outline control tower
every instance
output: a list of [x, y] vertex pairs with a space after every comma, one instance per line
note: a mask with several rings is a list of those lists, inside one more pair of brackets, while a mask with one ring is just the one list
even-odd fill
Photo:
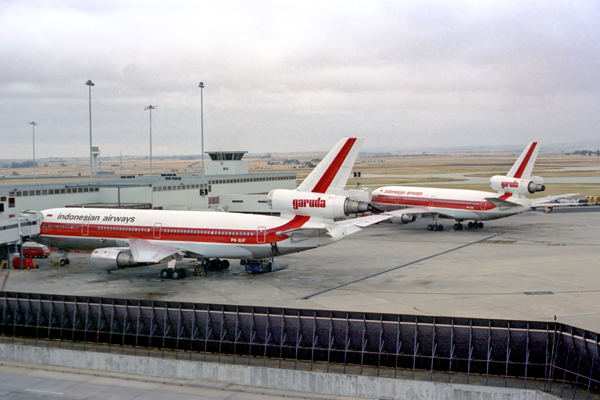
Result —
[[100, 152], [99, 147], [95, 146], [93, 147], [92, 148], [92, 155], [94, 160], [93, 165], [93, 175], [97, 175], [97, 172], [98, 158], [100, 154]]
[[241, 159], [247, 151], [208, 151], [204, 153], [209, 155], [212, 161], [205, 163], [205, 175], [241, 174], [247, 174], [249, 170], [248, 162]]

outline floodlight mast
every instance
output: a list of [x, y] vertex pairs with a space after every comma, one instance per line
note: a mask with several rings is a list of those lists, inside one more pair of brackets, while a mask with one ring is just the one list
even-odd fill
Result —
[[203, 127], [203, 93], [204, 83], [200, 81], [199, 86], [201, 90], [201, 152], [202, 172], [202, 178], [206, 177], [205, 176], [204, 157], [204, 148]]
[[28, 123], [31, 124], [33, 129], [33, 169], [34, 167], [33, 181], [35, 184], [36, 176], [36, 171], [35, 152], [35, 126], [39, 125], [40, 124], [33, 121]]
[[153, 173], [152, 164], [152, 110], [157, 108], [157, 106], [150, 105], [146, 107], [145, 106], [144, 110], [149, 110], [150, 112], [150, 175], [154, 174]]
[[90, 180], [93, 180], [93, 175], [92, 148], [92, 119], [91, 98], [91, 90], [92, 86], [96, 86], [92, 80], [88, 80], [85, 84], [89, 87], [89, 114], [90, 136]]

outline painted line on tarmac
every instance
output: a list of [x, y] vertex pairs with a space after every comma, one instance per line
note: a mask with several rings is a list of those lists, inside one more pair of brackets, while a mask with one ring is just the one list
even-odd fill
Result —
[[397, 270], [402, 268], [422, 262], [442, 255], [450, 253], [475, 244], [481, 243], [492, 239], [505, 233], [506, 232], [497, 232], [492, 236], [459, 246], [455, 248], [451, 249], [429, 256], [396, 267], [367, 276], [344, 284], [339, 285], [335, 287], [321, 291], [311, 295], [300, 298], [302, 300], [306, 300], [328, 292], [343, 288], [350, 285]]

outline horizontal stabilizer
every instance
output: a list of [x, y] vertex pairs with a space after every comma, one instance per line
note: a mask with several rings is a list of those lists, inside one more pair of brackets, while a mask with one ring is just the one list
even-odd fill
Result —
[[150, 263], [159, 262], [168, 257], [174, 254], [184, 255], [180, 250], [174, 247], [164, 245], [141, 239], [129, 239], [129, 245], [134, 261], [141, 263], [144, 262]]
[[363, 217], [349, 219], [342, 221], [336, 223], [337, 226], [344, 226], [346, 229], [346, 235], [350, 235], [360, 231], [362, 227], [363, 228], [389, 219], [390, 217], [389, 215], [381, 214], [371, 215]]
[[281, 237], [288, 237], [294, 242], [298, 242], [310, 239], [316, 237], [332, 237], [332, 236], [329, 230], [325, 228], [298, 228], [287, 231], [282, 231], [275, 233]]
[[522, 205], [512, 202], [508, 201], [495, 197], [489, 197], [484, 199], [491, 203], [497, 207], [503, 208], [507, 208], [518, 207]]

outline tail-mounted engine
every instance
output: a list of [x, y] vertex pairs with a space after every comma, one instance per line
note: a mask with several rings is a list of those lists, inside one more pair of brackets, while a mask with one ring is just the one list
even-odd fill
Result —
[[137, 267], [149, 265], [149, 263], [141, 263], [135, 262], [129, 248], [100, 248], [93, 251], [91, 255], [91, 263], [93, 267], [110, 270], [115, 269], [121, 269], [131, 267]]
[[373, 206], [366, 202], [353, 200], [345, 196], [319, 193], [305, 192], [294, 190], [277, 189], [271, 191], [268, 196], [268, 203], [273, 210], [285, 214], [299, 215], [329, 219], [341, 218], [352, 214], [368, 212], [377, 210]]
[[532, 179], [521, 179], [502, 176], [493, 176], [490, 180], [490, 186], [496, 191], [524, 195], [526, 195], [545, 190], [545, 186], [543, 184], [543, 179], [539, 177], [529, 177]]

